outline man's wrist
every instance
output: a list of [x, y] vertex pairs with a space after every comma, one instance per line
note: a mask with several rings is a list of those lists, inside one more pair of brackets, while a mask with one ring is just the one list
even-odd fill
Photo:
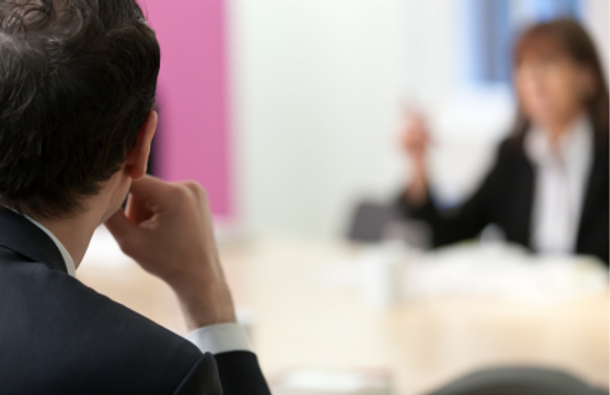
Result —
[[226, 284], [215, 284], [207, 285], [202, 282], [193, 284], [191, 283], [182, 282], [180, 283], [175, 283], [172, 287], [179, 301], [189, 331], [208, 326], [213, 325], [237, 322], [235, 311], [230, 290]]
[[213, 354], [218, 354], [227, 352], [242, 351], [253, 351], [245, 329], [241, 325], [232, 323], [233, 324], [218, 324], [196, 329], [187, 335], [187, 339], [193, 343], [204, 353], [209, 352]]

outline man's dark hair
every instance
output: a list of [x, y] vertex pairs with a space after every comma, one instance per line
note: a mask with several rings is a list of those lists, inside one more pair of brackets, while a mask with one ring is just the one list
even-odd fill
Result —
[[135, 0], [0, 0], [0, 203], [41, 218], [69, 216], [82, 207], [82, 197], [97, 194], [103, 183], [119, 170], [129, 151], [135, 146], [138, 133], [153, 106], [160, 63], [160, 49], [153, 30], [147, 25], [141, 9]]

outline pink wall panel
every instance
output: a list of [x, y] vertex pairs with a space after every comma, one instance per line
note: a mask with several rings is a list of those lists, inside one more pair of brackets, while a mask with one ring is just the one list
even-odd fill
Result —
[[155, 143], [158, 173], [162, 178], [172, 181], [190, 179], [200, 182], [208, 191], [214, 215], [225, 217], [233, 215], [231, 192], [230, 142], [227, 105], [227, 75], [225, 43], [224, 0], [139, 0], [151, 26], [155, 29], [161, 47], [162, 63], [159, 79], [158, 97], [160, 108], [160, 127]]

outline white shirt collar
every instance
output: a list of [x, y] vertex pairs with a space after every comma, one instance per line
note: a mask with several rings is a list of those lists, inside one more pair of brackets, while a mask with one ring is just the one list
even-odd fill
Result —
[[525, 149], [528, 156], [531, 161], [540, 166], [555, 166], [559, 164], [568, 170], [582, 172], [589, 167], [591, 161], [593, 149], [593, 133], [589, 118], [583, 115], [578, 118], [565, 134], [562, 135], [557, 147], [553, 147], [549, 137], [549, 133], [542, 128], [537, 126], [532, 127], [526, 136], [525, 145]]
[[59, 250], [66, 266], [67, 271], [70, 276], [75, 277], [75, 265], [73, 259], [70, 254], [58, 238], [49, 230], [44, 226], [37, 221], [24, 214], [20, 213], [10, 207], [6, 207], [22, 216], [28, 220], [39, 228], [48, 235], [55, 244]]

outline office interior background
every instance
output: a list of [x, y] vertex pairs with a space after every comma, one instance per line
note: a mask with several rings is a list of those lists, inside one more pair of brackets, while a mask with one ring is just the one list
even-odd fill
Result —
[[515, 107], [511, 83], [511, 54], [513, 39], [529, 23], [570, 15], [581, 21], [594, 37], [606, 65], [608, 58], [608, 3], [602, 0], [442, 0], [433, 2], [416, 0], [348, 1], [224, 1], [186, 2], [180, 8], [150, 0], [144, 2], [153, 26], [157, 29], [164, 51], [163, 69], [160, 79], [161, 127], [158, 138], [158, 174], [171, 179], [193, 178], [205, 185], [212, 197], [212, 205], [220, 221], [248, 232], [285, 232], [332, 237], [342, 236], [355, 203], [363, 198], [389, 199], [408, 181], [408, 163], [397, 147], [404, 106], [416, 106], [427, 114], [436, 143], [432, 167], [433, 189], [449, 204], [466, 196], [476, 185], [489, 166], [496, 145], [511, 129]]
[[[158, 90], [159, 128], [153, 148], [152, 173], [168, 180], [195, 179], [209, 191], [223, 257], [242, 320], [251, 326], [253, 341], [263, 367], [281, 395], [281, 376], [292, 369], [308, 369], [286, 379], [297, 387], [301, 384], [312, 393], [387, 394], [391, 392], [357, 392], [358, 383], [383, 381], [398, 394], [419, 394], [473, 369], [495, 364], [528, 363], [564, 368], [595, 386], [608, 388], [608, 302], [606, 281], [590, 302], [585, 296], [555, 303], [495, 305], [487, 300], [454, 298], [410, 303], [387, 309], [387, 296], [355, 296], [355, 271], [347, 267], [379, 258], [369, 247], [355, 246], [345, 241], [357, 204], [364, 200], [389, 204], [410, 180], [409, 162], [398, 145], [406, 108], [415, 108], [427, 116], [434, 141], [430, 162], [431, 186], [441, 205], [452, 207], [467, 198], [492, 164], [498, 143], [510, 133], [516, 108], [512, 85], [511, 52], [517, 32], [533, 23], [566, 16], [579, 20], [593, 36], [607, 75], [610, 55], [609, 4], [607, 0], [186, 0], [177, 3], [164, 0], [140, 0], [162, 46], [162, 66]], [[83, 281], [179, 333], [183, 330], [175, 302], [167, 289], [130, 265], [102, 234], [96, 237], [80, 271]], [[331, 376], [356, 370], [362, 374]], [[607, 276], [605, 267], [595, 272]]]

